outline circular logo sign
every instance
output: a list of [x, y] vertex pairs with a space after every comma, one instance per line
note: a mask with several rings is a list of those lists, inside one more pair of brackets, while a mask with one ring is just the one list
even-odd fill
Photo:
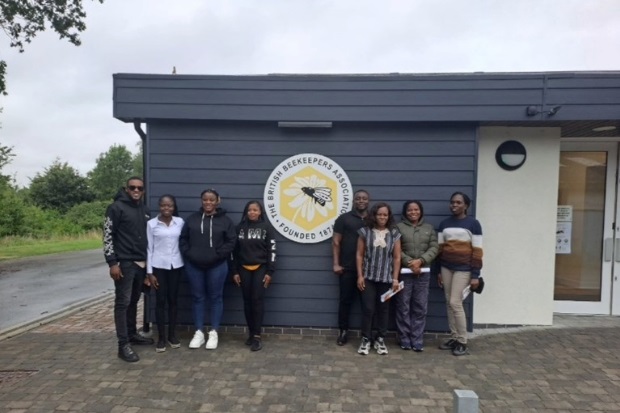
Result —
[[347, 212], [352, 208], [353, 191], [350, 181], [344, 170], [333, 160], [318, 154], [299, 154], [282, 161], [272, 172], [265, 186], [264, 195], [264, 203], [268, 217], [273, 227], [286, 238], [301, 243], [317, 243], [332, 238], [333, 223], [340, 214]]

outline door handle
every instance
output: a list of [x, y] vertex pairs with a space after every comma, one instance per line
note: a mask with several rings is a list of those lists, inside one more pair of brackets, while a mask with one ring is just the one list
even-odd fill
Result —
[[[612, 238], [606, 238], [604, 242], [604, 262], [608, 262], [612, 260], [613, 250], [614, 243]], [[618, 247], [618, 243], [616, 243], [616, 250]], [[618, 260], [618, 256], [616, 253], [616, 260]]]

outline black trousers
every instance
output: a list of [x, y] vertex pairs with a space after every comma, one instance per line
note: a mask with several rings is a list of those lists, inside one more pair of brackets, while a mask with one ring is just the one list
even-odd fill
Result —
[[242, 267], [239, 272], [241, 280], [241, 286], [244, 304], [244, 310], [246, 321], [250, 335], [260, 335], [262, 329], [264, 314], [264, 300], [265, 290], [263, 280], [267, 270], [266, 265], [261, 265], [257, 270], [250, 271]]
[[159, 286], [156, 290], [156, 316], [159, 338], [161, 340], [165, 340], [166, 308], [166, 303], [168, 307], [168, 337], [173, 337], [176, 326], [177, 316], [177, 299], [181, 274], [181, 268], [165, 270], [166, 269], [153, 268], [153, 274], [157, 279]]
[[372, 335], [373, 317], [376, 324], [377, 333], [377, 337], [386, 337], [389, 319], [389, 301], [381, 303], [380, 296], [392, 287], [392, 283], [383, 283], [366, 280], [365, 281], [365, 289], [361, 293], [362, 310], [363, 314], [362, 321], [362, 336], [372, 340]]
[[140, 267], [132, 261], [120, 261], [120, 268], [123, 276], [118, 280], [114, 281], [115, 287], [114, 319], [115, 321], [116, 333], [119, 346], [129, 343], [129, 339], [137, 333], [136, 321], [137, 313], [137, 303], [139, 301], [145, 276], [145, 269]]
[[349, 330], [349, 322], [352, 304], [359, 293], [359, 290], [357, 286], [357, 271], [353, 270], [345, 270], [339, 277], [339, 281], [340, 293], [339, 297], [338, 320], [339, 330]]

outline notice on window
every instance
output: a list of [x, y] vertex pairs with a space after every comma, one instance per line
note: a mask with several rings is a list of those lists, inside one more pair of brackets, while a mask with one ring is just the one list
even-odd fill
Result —
[[558, 205], [557, 210], [557, 222], [572, 222], [573, 216], [573, 209], [572, 205]]
[[571, 254], [571, 240], [572, 226], [572, 222], [557, 222], [556, 233], [556, 254]]

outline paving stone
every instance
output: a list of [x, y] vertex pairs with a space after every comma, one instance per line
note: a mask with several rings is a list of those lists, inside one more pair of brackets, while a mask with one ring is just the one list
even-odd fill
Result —
[[48, 412], [53, 411], [109, 412], [113, 411], [134, 412], [191, 411], [206, 412], [354, 412], [365, 411], [388, 412], [452, 412], [452, 389], [471, 389], [480, 396], [480, 412], [548, 413], [605, 412], [620, 411], [620, 355], [608, 345], [620, 342], [620, 317], [556, 317], [552, 327], [495, 328], [485, 331], [476, 330], [471, 338], [471, 355], [457, 358], [435, 347], [444, 337], [427, 335], [425, 353], [401, 352], [392, 336], [388, 339], [389, 355], [380, 357], [374, 353], [364, 357], [357, 354], [357, 341], [341, 347], [335, 345], [331, 330], [303, 329], [301, 334], [264, 334], [265, 348], [260, 352], [251, 352], [243, 344], [246, 334], [234, 334], [241, 329], [228, 329], [220, 335], [220, 346], [216, 351], [188, 350], [191, 331], [179, 329], [183, 348], [157, 355], [152, 346], [135, 346], [142, 361], [130, 364], [117, 359], [111, 303], [101, 303], [93, 308], [69, 316], [0, 343], [0, 365], [4, 369], [39, 371], [35, 374], [10, 384], [0, 384], [0, 411]]

